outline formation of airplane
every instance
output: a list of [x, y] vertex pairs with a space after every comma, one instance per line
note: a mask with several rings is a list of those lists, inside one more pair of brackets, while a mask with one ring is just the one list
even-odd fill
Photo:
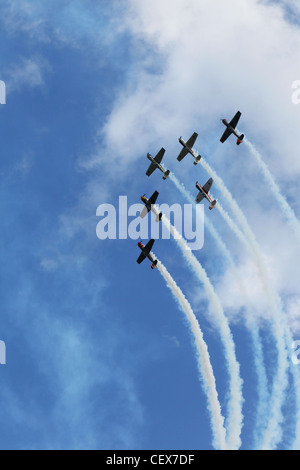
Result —
[[142, 252], [137, 260], [137, 263], [140, 264], [147, 258], [150, 260], [151, 264], [151, 269], [155, 269], [157, 265], [157, 260], [154, 259], [151, 253], [152, 248], [155, 241], [156, 240], [152, 239], [144, 246], [142, 242], [138, 242], [138, 245]]
[[[179, 143], [183, 146], [177, 158], [180, 163], [189, 152], [194, 158], [194, 165], [198, 164], [202, 158], [193, 148], [198, 135], [195, 131], [192, 136], [185, 142], [180, 136]], [[236, 130], [236, 128], [241, 116], [241, 112], [239, 110], [228, 124], [227, 119], [222, 119], [223, 124], [227, 127], [220, 140], [223, 144], [233, 133], [237, 138], [237, 145], [239, 145], [243, 142], [244, 134], [239, 135]], [[209, 203], [209, 210], [214, 209], [218, 201], [212, 199], [209, 194], [211, 188], [213, 184], [213, 179], [211, 178], [202, 186], [196, 181], [196, 187], [199, 192], [195, 200], [198, 205], [205, 198]], [[163, 179], [166, 180], [170, 174], [170, 170], [165, 170], [161, 164], [163, 158], [166, 150], [163, 147], [154, 158], [148, 152], [147, 157], [151, 162], [151, 163], [145, 175], [149, 176], [158, 168], [163, 174]], [[144, 194], [141, 199], [145, 206], [141, 212], [139, 217], [143, 218], [151, 211], [155, 213], [157, 222], [161, 221], [162, 216], [162, 212], [159, 213], [153, 208], [159, 194], [158, 191], [154, 191], [151, 197], [147, 199]], [[142, 242], [137, 243], [142, 252], [137, 260], [138, 265], [142, 263], [146, 257], [151, 261], [151, 269], [155, 269], [157, 266], [157, 261], [151, 253], [152, 248], [155, 241], [156, 240], [152, 239], [144, 246]]]
[[154, 158], [153, 158], [148, 152], [147, 157], [151, 162], [151, 163], [146, 173], [147, 176], [149, 176], [157, 169], [159, 169], [163, 174], [163, 179], [165, 180], [169, 177], [170, 171], [171, 170], [166, 170], [161, 166], [161, 162], [163, 158], [165, 152], [165, 148], [161, 148], [161, 149]]
[[223, 143], [228, 139], [231, 134], [234, 134], [237, 138], [237, 145], [239, 145], [243, 142], [244, 136], [244, 134], [239, 135], [235, 130], [241, 116], [241, 112], [239, 110], [229, 123], [226, 119], [222, 119], [223, 124], [226, 126], [226, 129], [222, 136], [220, 140], [222, 144]]

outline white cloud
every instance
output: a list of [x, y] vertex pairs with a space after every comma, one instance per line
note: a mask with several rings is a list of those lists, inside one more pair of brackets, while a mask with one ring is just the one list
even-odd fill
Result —
[[[29, 1], [25, 0], [21, 2], [18, 2], [14, 0], [9, 0], [6, 4], [1, 6], [2, 14], [2, 20], [6, 29], [11, 33], [18, 31], [22, 31], [32, 37], [39, 31], [39, 32], [43, 30], [45, 24], [45, 20], [41, 18], [36, 16], [35, 11], [36, 13], [37, 2], [33, 3]], [[44, 36], [45, 40], [46, 38], [45, 34]]]
[[60, 265], [60, 261], [56, 259], [46, 257], [41, 260], [40, 265], [43, 270], [47, 272], [55, 272], [58, 268]]
[[291, 327], [296, 341], [300, 339], [300, 296], [295, 295], [291, 297], [290, 297], [287, 302], [287, 310], [288, 318], [290, 319]]
[[109, 14], [116, 9], [119, 17], [122, 12], [121, 6], [117, 0], [112, 0], [106, 5], [88, 0], [83, 1], [79, 0], [52, 0], [52, 2], [47, 3], [42, 0], [7, 0], [4, 4], [0, 6], [1, 20], [5, 29], [9, 34], [22, 33], [32, 40], [47, 44], [54, 42], [61, 45], [62, 44], [75, 48], [84, 48], [86, 52], [86, 40], [93, 48], [96, 44], [98, 47], [109, 45], [113, 39], [116, 26], [113, 19]]
[[45, 73], [50, 71], [50, 66], [48, 62], [43, 58], [39, 57], [33, 58], [23, 58], [17, 62], [7, 67], [6, 72], [7, 80], [6, 78], [7, 90], [8, 94], [14, 91], [18, 91], [24, 88], [30, 88], [41, 87], [45, 85], [44, 77]]
[[[157, 141], [169, 146], [182, 134], [191, 133], [195, 128], [204, 135], [212, 128], [221, 133], [218, 119], [231, 114], [239, 107], [243, 113], [242, 125], [250, 138], [258, 138], [261, 145], [266, 144], [272, 153], [272, 168], [277, 174], [290, 176], [300, 172], [300, 165], [294, 138], [297, 134], [300, 109], [291, 103], [292, 82], [300, 76], [300, 66], [298, 62], [298, 49], [300, 31], [286, 22], [279, 6], [266, 6], [259, 2], [230, 0], [226, 2], [216, 1], [213, 9], [211, 2], [189, 0], [141, 2], [131, 0], [126, 25], [134, 37], [138, 48], [143, 44], [145, 54], [132, 71], [127, 88], [122, 90], [104, 130], [108, 146], [114, 146], [119, 154], [135, 159], [141, 151], [143, 142], [146, 146]], [[281, 166], [283, 154], [285, 161]], [[215, 140], [217, 146], [218, 140], [217, 134]]]

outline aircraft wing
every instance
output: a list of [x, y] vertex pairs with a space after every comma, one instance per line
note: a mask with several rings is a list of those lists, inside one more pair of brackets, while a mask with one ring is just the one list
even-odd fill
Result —
[[196, 202], [199, 203], [205, 198], [204, 194], [200, 191], [197, 196], [196, 198]]
[[137, 260], [137, 263], [140, 264], [143, 262], [146, 257], [147, 256], [143, 253], [142, 252]]
[[154, 160], [159, 164], [160, 164], [163, 158], [165, 151], [164, 147], [163, 149], [162, 147], [161, 149], [155, 157]]
[[186, 143], [187, 146], [191, 149], [192, 149], [198, 136], [198, 135], [195, 131], [192, 136], [190, 138]]
[[234, 117], [229, 124], [230, 124], [231, 127], [235, 129], [238, 123], [241, 116], [241, 112], [239, 110]]
[[146, 173], [147, 176], [149, 176], [156, 170], [157, 166], [155, 164], [151, 163]]
[[228, 128], [226, 128], [226, 129], [222, 136], [220, 140], [223, 144], [224, 143], [232, 133], [232, 131]]
[[178, 161], [184, 160], [182, 159], [188, 154], [188, 150], [185, 148], [183, 148], [177, 158]]
[[144, 254], [147, 255], [149, 254], [152, 249], [153, 245], [155, 241], [154, 239], [151, 239], [146, 245], [144, 249]]
[[213, 183], [213, 179], [211, 177], [203, 187], [203, 191], [204, 190], [206, 194], [208, 194], [210, 190]]
[[159, 194], [158, 191], [157, 192], [156, 190], [150, 198], [148, 202], [152, 205], [155, 204], [156, 201]]
[[143, 218], [147, 215], [149, 211], [147, 207], [148, 206], [144, 206], [144, 207], [140, 214], [140, 217]]

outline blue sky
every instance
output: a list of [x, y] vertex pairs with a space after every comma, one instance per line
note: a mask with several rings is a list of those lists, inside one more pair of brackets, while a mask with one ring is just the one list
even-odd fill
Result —
[[[223, 16], [216, 18], [210, 1], [109, 1], [50, 1], [8, 1], [0, 7], [0, 78], [7, 86], [6, 105], [0, 105], [1, 137], [1, 200], [2, 238], [0, 282], [0, 339], [6, 342], [7, 364], [0, 367], [0, 449], [213, 449], [210, 418], [197, 364], [194, 342], [187, 322], [158, 271], [152, 271], [147, 262], [137, 266], [138, 248], [135, 240], [99, 240], [96, 235], [98, 205], [108, 203], [118, 207], [119, 195], [128, 195], [128, 205], [139, 202], [140, 195], [160, 191], [160, 203], [187, 203], [170, 181], [163, 182], [159, 173], [146, 178], [147, 152], [156, 153], [163, 145], [166, 149], [165, 163], [194, 195], [196, 182], [209, 179], [203, 167], [194, 167], [189, 156], [179, 165], [175, 158], [179, 151], [178, 136], [189, 137], [195, 130], [199, 135], [196, 147], [226, 183], [243, 210], [256, 237], [272, 284], [280, 297], [292, 339], [299, 339], [299, 246], [246, 144], [237, 148], [231, 139], [223, 146], [218, 142], [223, 129], [219, 119], [243, 111], [240, 127], [264, 157], [297, 217], [300, 210], [298, 194], [300, 169], [297, 136], [300, 109], [291, 102], [292, 82], [300, 78], [298, 56], [300, 32], [294, 18], [299, 12], [293, 2], [259, 2], [247, 0], [237, 12], [238, 0], [229, 0], [230, 17], [219, 1]], [[263, 360], [270, 394], [276, 376], [278, 353], [272, 331], [273, 314], [254, 262], [217, 211], [206, 211], [204, 216], [210, 218], [229, 249], [247, 293], [247, 304], [243, 301], [231, 269], [206, 229], [204, 249], [194, 254], [206, 270], [228, 318], [240, 367], [244, 398], [241, 446], [244, 450], [260, 446], [263, 432], [257, 413], [260, 395], [251, 332], [246, 316], [258, 326], [263, 347]], [[219, 331], [212, 319], [211, 305], [201, 283], [194, 275], [173, 240], [159, 240], [154, 250], [189, 300], [201, 326], [210, 355], [223, 414], [227, 418], [228, 372]], [[291, 372], [299, 369], [290, 362], [283, 411], [282, 435], [274, 447], [285, 449], [294, 445], [299, 412], [295, 399], [296, 391]], [[221, 191], [216, 186], [213, 193], [234, 219]]]

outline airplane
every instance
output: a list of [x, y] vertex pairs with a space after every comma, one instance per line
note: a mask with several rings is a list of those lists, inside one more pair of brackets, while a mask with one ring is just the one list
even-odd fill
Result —
[[244, 134], [239, 135], [236, 131], [235, 129], [238, 123], [241, 116], [241, 112], [239, 111], [238, 111], [229, 124], [226, 119], [221, 120], [226, 127], [226, 129], [220, 140], [223, 143], [227, 140], [230, 135], [233, 134], [237, 137], [237, 145], [239, 145], [243, 142], [244, 136]]
[[197, 182], [196, 183], [196, 187], [199, 191], [199, 193], [196, 198], [196, 202], [199, 203], [205, 198], [209, 201], [210, 204], [209, 209], [212, 210], [215, 206], [217, 202], [216, 200], [213, 201], [209, 195], [209, 192], [213, 183], [213, 179], [211, 178], [210, 178], [203, 187]]
[[163, 149], [162, 147], [158, 154], [153, 158], [148, 152], [147, 157], [151, 162], [151, 163], [146, 173], [147, 176], [149, 176], [158, 168], [163, 174], [163, 180], [167, 179], [170, 173], [170, 170], [164, 170], [164, 168], [160, 164], [163, 158], [165, 151], [164, 147]]
[[155, 269], [158, 261], [153, 259], [153, 258], [150, 252], [151, 252], [151, 250], [155, 241], [154, 239], [151, 239], [147, 244], [145, 247], [143, 244], [144, 243], [138, 242], [138, 245], [142, 252], [137, 260], [137, 263], [140, 264], [143, 262], [146, 257], [151, 261], [151, 269]]
[[143, 218], [152, 210], [152, 211], [156, 216], [156, 220], [157, 222], [161, 221], [162, 216], [162, 212], [161, 212], [158, 214], [156, 210], [155, 210], [153, 206], [155, 203], [159, 194], [156, 190], [148, 200], [145, 196], [146, 195], [141, 196], [141, 199], [145, 206], [140, 214], [140, 217]]
[[189, 152], [194, 158], [194, 165], [196, 165], [200, 162], [201, 158], [201, 156], [196, 153], [193, 149], [194, 144], [198, 136], [199, 135], [195, 132], [186, 143], [180, 136], [179, 141], [183, 148], [177, 158], [178, 161], [181, 161]]

